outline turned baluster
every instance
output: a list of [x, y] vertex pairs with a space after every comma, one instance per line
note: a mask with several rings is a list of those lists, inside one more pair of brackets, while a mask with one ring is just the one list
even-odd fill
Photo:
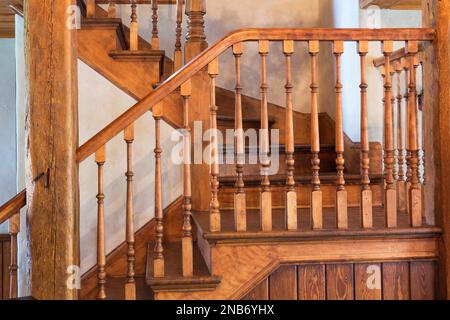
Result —
[[[183, 165], [184, 187], [183, 219], [182, 234], [182, 268], [183, 276], [188, 277], [193, 276], [193, 245], [191, 219], [191, 143], [189, 121], [189, 101], [191, 94], [191, 80], [189, 80], [181, 86], [181, 95], [183, 99], [183, 131], [184, 135], [183, 137], [184, 147], [183, 149], [184, 161]], [[210, 222], [210, 227], [214, 223], [213, 227], [217, 227], [217, 222], [220, 221], [220, 216], [215, 215]], [[220, 230], [220, 224], [219, 226], [219, 232]]]
[[403, 70], [402, 64], [400, 62], [396, 62], [395, 67], [397, 87], [397, 132], [398, 168], [397, 187], [398, 209], [402, 212], [406, 210], [405, 192], [405, 187], [404, 158], [404, 154], [403, 139], [402, 135], [403, 131], [402, 102], [403, 102], [402, 87], [402, 83], [401, 74]]
[[86, 3], [86, 14], [87, 18], [95, 18], [96, 5], [95, 0], [87, 0]]
[[390, 74], [391, 72], [391, 64], [390, 57], [393, 51], [393, 41], [384, 41], [382, 46], [385, 59], [384, 95], [384, 148], [385, 192], [385, 213], [386, 225], [389, 229], [397, 226], [397, 215], [396, 192], [395, 186], [394, 171], [393, 169], [395, 164], [393, 138], [393, 129], [392, 106], [391, 100], [392, 92], [392, 86]]
[[420, 62], [421, 67], [422, 77], [422, 81], [421, 104], [421, 109], [420, 107], [421, 115], [421, 144], [422, 154], [421, 161], [422, 173], [422, 177], [421, 181], [422, 185], [425, 185], [426, 181], [426, 172], [425, 151], [425, 139], [424, 118], [424, 91], [425, 93], [424, 86], [425, 85], [424, 80], [423, 61]]
[[133, 175], [134, 175], [132, 167], [132, 146], [134, 139], [134, 126], [132, 124], [124, 130], [124, 139], [127, 145], [127, 171], [125, 175], [126, 177], [127, 190], [126, 203], [126, 231], [127, 253], [127, 282], [125, 286], [125, 300], [136, 300], [136, 289], [134, 275], [135, 277], [135, 256], [134, 219], [133, 196]]
[[343, 41], [335, 41], [333, 47], [336, 65], [336, 82], [335, 86], [336, 98], [336, 119], [335, 142], [337, 175], [336, 186], [336, 205], [337, 229], [344, 229], [348, 228], [347, 199], [347, 192], [345, 189], [344, 166], [345, 165], [344, 154], [343, 122], [342, 99], [342, 90], [343, 86], [341, 82], [341, 57], [344, 51], [344, 45]]
[[153, 116], [155, 123], [155, 147], [154, 151], [155, 157], [155, 217], [156, 224], [155, 231], [155, 243], [153, 261], [153, 277], [157, 278], [161, 278], [165, 276], [165, 266], [163, 242], [164, 231], [163, 220], [162, 195], [162, 179], [161, 156], [162, 152], [161, 143], [161, 128], [162, 108], [159, 103], [152, 108]]
[[269, 176], [270, 161], [269, 154], [269, 137], [268, 114], [267, 89], [268, 90], [266, 69], [267, 57], [269, 50], [269, 41], [261, 40], [259, 43], [259, 53], [261, 57], [261, 118], [260, 141], [260, 158], [262, 179], [261, 184], [260, 211], [261, 209], [261, 227], [262, 231], [272, 231], [272, 199]]
[[233, 54], [235, 58], [235, 75], [236, 79], [235, 92], [235, 149], [236, 175], [236, 179], [234, 197], [234, 211], [235, 231], [246, 231], [246, 197], [244, 188], [243, 171], [243, 167], [245, 162], [244, 141], [242, 106], [242, 99], [241, 94], [242, 90], [241, 83], [241, 57], [243, 53], [243, 47], [242, 43], [233, 44]]
[[152, 49], [157, 50], [159, 49], [159, 45], [158, 26], [158, 0], [152, 0], [152, 37], [151, 41]]
[[183, 1], [185, 0], [178, 0], [177, 3], [177, 10], [176, 31], [176, 37], [174, 55], [174, 71], [176, 71], [182, 67], [182, 44], [181, 40], [182, 34], [183, 10]]
[[97, 261], [98, 275], [97, 273], [98, 284], [97, 299], [106, 299], [106, 264], [105, 241], [104, 218], [104, 208], [103, 179], [103, 167], [105, 163], [106, 159], [106, 149], [103, 145], [95, 154], [95, 160], [97, 164], [98, 168], [98, 188], [97, 201], [98, 205], [97, 228]]
[[[392, 155], [393, 159], [392, 174], [394, 178], [394, 184], [396, 188], [398, 178], [396, 164], [397, 166], [397, 148], [396, 144], [397, 138], [395, 134], [395, 122], [396, 96], [394, 93], [394, 89], [392, 89], [391, 90], [391, 105], [392, 133], [392, 138], [393, 136], [392, 143], [393, 152]], [[391, 63], [389, 75], [390, 77], [390, 81], [392, 88], [393, 88], [395, 72], [395, 64]]]
[[116, 0], [109, 0], [108, 13], [108, 17], [111, 18], [116, 18]]
[[411, 169], [409, 145], [409, 129], [410, 131], [409, 122], [410, 112], [409, 103], [410, 97], [409, 93], [410, 73], [410, 65], [408, 59], [404, 58], [402, 61], [402, 65], [405, 75], [404, 74], [405, 80], [404, 78], [405, 84], [405, 91], [404, 96], [406, 109], [405, 124], [405, 140], [406, 158], [405, 156], [406, 164], [406, 176], [405, 189], [405, 193], [404, 198], [405, 196], [406, 211], [409, 215], [410, 209], [409, 203], [410, 204], [409, 198], [411, 181]]
[[361, 113], [360, 118], [361, 142], [360, 167], [361, 167], [361, 193], [360, 204], [362, 227], [365, 228], [373, 228], [372, 198], [372, 192], [370, 186], [369, 170], [370, 166], [369, 148], [368, 125], [367, 102], [367, 88], [368, 88], [366, 76], [366, 57], [368, 53], [368, 41], [359, 41], [358, 50], [360, 56], [361, 76], [361, 82], [360, 86], [361, 96]]
[[215, 81], [219, 73], [219, 62], [217, 58], [208, 65], [208, 71], [210, 78], [210, 121], [211, 143], [211, 160], [210, 164], [211, 184], [210, 218], [210, 231], [220, 231], [220, 212], [219, 208], [220, 206], [218, 198], [219, 184], [218, 176], [219, 172], [219, 154], [217, 120], [217, 112], [218, 108], [216, 104]]
[[294, 51], [294, 42], [291, 40], [287, 40], [283, 42], [283, 50], [286, 61], [286, 82], [285, 86], [286, 92], [286, 125], [285, 134], [286, 156], [287, 177], [286, 178], [286, 228], [289, 230], [297, 230], [297, 196], [294, 175], [295, 164], [294, 155], [295, 150], [294, 141], [294, 129], [292, 93], [293, 86], [292, 83], [292, 73], [291, 69], [292, 61], [292, 55]]
[[130, 33], [130, 51], [134, 51], [138, 50], [138, 36], [139, 38], [138, 31], [137, 8], [135, 1], [132, 1], [131, 4], [131, 12]]
[[318, 112], [318, 85], [317, 64], [319, 49], [319, 41], [309, 41], [309, 52], [311, 59], [311, 86], [310, 84], [311, 92], [311, 149], [312, 159], [311, 157], [312, 174], [311, 185], [312, 183], [311, 202], [311, 211], [312, 225], [313, 229], [322, 229], [322, 192], [320, 188], [320, 180], [319, 176], [320, 166], [320, 160], [319, 156], [320, 148], [319, 125]]
[[18, 267], [18, 252], [17, 237], [20, 227], [20, 211], [13, 216], [9, 219], [9, 232], [11, 241], [10, 264], [9, 268], [10, 274], [10, 282], [9, 299], [16, 299], [18, 296], [18, 281], [17, 277]]
[[411, 222], [413, 227], [418, 227], [422, 225], [422, 215], [421, 192], [419, 183], [418, 162], [418, 135], [417, 120], [416, 85], [416, 77], [415, 56], [418, 51], [418, 41], [408, 41], [407, 43], [408, 55], [410, 66], [409, 101], [409, 137], [408, 135], [409, 142], [411, 177], [411, 185], [409, 193], [409, 204], [411, 215]]

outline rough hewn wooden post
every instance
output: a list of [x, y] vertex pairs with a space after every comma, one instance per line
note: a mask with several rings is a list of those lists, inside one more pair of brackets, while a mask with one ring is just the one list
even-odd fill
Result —
[[26, 165], [27, 175], [27, 199], [28, 207], [27, 216], [30, 241], [30, 250], [31, 294], [35, 299], [77, 299], [77, 290], [67, 285], [69, 277], [67, 270], [69, 266], [79, 265], [79, 215], [78, 170], [75, 154], [78, 143], [77, 94], [77, 43], [76, 30], [68, 29], [68, 7], [75, 4], [76, 0], [43, 1], [25, 1], [25, 41], [26, 67], [28, 86], [28, 112], [26, 117], [27, 153]]
[[[192, 189], [192, 210], [197, 210], [208, 211], [210, 202], [210, 171], [209, 162], [200, 158], [200, 152], [195, 151], [200, 149], [194, 146], [201, 144], [200, 140], [204, 132], [209, 129], [210, 125], [209, 121], [210, 99], [210, 80], [207, 71], [207, 67], [192, 77], [192, 94], [190, 100], [190, 104], [189, 117], [190, 121], [189, 125], [192, 130], [192, 139], [194, 156], [192, 157], [191, 176], [197, 187]], [[208, 47], [204, 27], [204, 16], [206, 13], [206, 0], [187, 0], [186, 5], [185, 12], [188, 17], [187, 35], [185, 46], [185, 64], [201, 52]], [[201, 121], [203, 132], [197, 132], [194, 121]], [[203, 149], [210, 143], [206, 141], [202, 143]], [[201, 159], [202, 163], [198, 164]]]
[[[435, 211], [438, 224], [443, 228], [443, 234], [441, 238], [439, 268], [440, 272], [440, 298], [450, 299], [450, 199], [447, 194], [450, 187], [450, 167], [447, 163], [450, 163], [450, 93], [448, 89], [450, 85], [450, 44], [448, 40], [450, 36], [450, 2], [438, 0], [423, 0], [422, 5], [423, 27], [435, 27], [437, 40], [425, 48], [424, 63], [424, 103], [427, 107], [423, 120], [425, 143], [430, 151], [427, 155], [426, 170], [426, 178], [424, 205], [424, 215], [427, 223], [434, 222], [432, 216]], [[439, 82], [439, 86], [433, 85]]]

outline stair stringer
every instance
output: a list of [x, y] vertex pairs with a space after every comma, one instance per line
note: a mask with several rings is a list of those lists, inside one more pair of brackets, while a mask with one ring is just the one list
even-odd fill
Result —
[[155, 293], [155, 299], [179, 300], [188, 299], [202, 300], [209, 299], [222, 299], [226, 300], [241, 299], [281, 265], [290, 264], [354, 261], [386, 261], [416, 259], [435, 259], [438, 255], [438, 236], [425, 234], [418, 237], [417, 235], [409, 237], [401, 236], [356, 237], [341, 237], [337, 239], [325, 239], [318, 236], [315, 240], [297, 241], [275, 241], [243, 242], [236, 241], [211, 243], [204, 239], [198, 239], [198, 244], [213, 275], [221, 277], [221, 282], [215, 290], [207, 292], [195, 291], [161, 292]]

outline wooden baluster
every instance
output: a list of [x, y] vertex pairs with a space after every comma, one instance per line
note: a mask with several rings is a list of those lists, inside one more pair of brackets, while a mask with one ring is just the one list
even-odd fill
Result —
[[152, 0], [152, 38], [151, 43], [153, 51], [154, 50], [159, 50], [159, 45], [158, 26], [158, 0]]
[[210, 123], [211, 137], [211, 165], [210, 169], [211, 177], [211, 191], [210, 214], [210, 231], [220, 231], [220, 206], [218, 198], [219, 184], [218, 176], [219, 172], [219, 153], [218, 140], [217, 117], [217, 112], [218, 108], [216, 104], [215, 84], [215, 80], [219, 73], [219, 62], [217, 58], [208, 65], [208, 72], [211, 80], [210, 87], [210, 117], [211, 125]]
[[368, 41], [359, 41], [358, 50], [360, 56], [361, 76], [361, 82], [360, 86], [361, 92], [361, 123], [360, 127], [361, 133], [361, 153], [360, 157], [361, 177], [361, 195], [360, 204], [362, 227], [365, 228], [373, 228], [372, 198], [372, 192], [370, 186], [369, 170], [370, 166], [369, 148], [368, 125], [367, 102], [367, 88], [368, 88], [366, 76], [366, 57], [368, 53]]
[[260, 158], [262, 179], [261, 184], [260, 211], [261, 209], [261, 227], [262, 231], [272, 231], [272, 199], [269, 176], [270, 159], [269, 156], [269, 137], [267, 93], [268, 87], [267, 82], [266, 63], [269, 50], [269, 41], [261, 40], [259, 43], [259, 53], [261, 57], [261, 75], [262, 79], [261, 86], [261, 119], [260, 142]]
[[336, 211], [337, 229], [348, 229], [347, 197], [347, 192], [345, 189], [344, 166], [345, 165], [344, 154], [343, 122], [342, 99], [342, 90], [343, 86], [341, 82], [341, 56], [344, 52], [344, 45], [343, 41], [335, 41], [333, 45], [333, 49], [335, 57], [336, 67], [336, 82], [335, 86], [336, 98], [336, 120], [335, 141], [337, 174], [336, 189]]
[[398, 167], [397, 191], [398, 205], [398, 209], [402, 212], [406, 211], [405, 187], [404, 158], [403, 136], [402, 138], [403, 129], [402, 122], [403, 124], [402, 109], [403, 96], [402, 93], [402, 85], [401, 74], [403, 70], [402, 64], [398, 61], [395, 65], [396, 78], [397, 84], [397, 131]]
[[243, 167], [245, 162], [244, 139], [243, 125], [242, 104], [241, 91], [242, 93], [241, 80], [241, 67], [240, 60], [243, 53], [243, 47], [242, 43], [233, 44], [233, 54], [235, 58], [235, 73], [236, 77], [235, 96], [235, 145], [236, 177], [236, 184], [235, 182], [236, 189], [234, 193], [234, 211], [235, 231], [246, 231], [246, 199], [243, 176]]
[[418, 41], [408, 41], [407, 44], [408, 54], [410, 65], [409, 101], [409, 138], [410, 163], [411, 171], [411, 184], [409, 198], [410, 203], [409, 205], [411, 213], [411, 221], [413, 227], [418, 227], [422, 225], [422, 215], [421, 192], [419, 183], [418, 162], [418, 139], [417, 116], [416, 93], [416, 77], [415, 56], [418, 51]]
[[406, 113], [405, 120], [405, 140], [406, 158], [405, 156], [406, 164], [406, 174], [405, 191], [405, 195], [406, 211], [409, 215], [410, 211], [409, 204], [409, 195], [411, 175], [409, 144], [409, 97], [410, 67], [408, 59], [404, 58], [402, 61], [402, 66], [404, 71], [405, 83], [405, 91], [404, 95], [406, 110], [405, 115]]
[[311, 138], [311, 151], [312, 157], [311, 161], [312, 169], [312, 177], [311, 182], [312, 186], [311, 201], [311, 211], [312, 225], [313, 229], [322, 229], [322, 192], [320, 188], [320, 179], [319, 175], [320, 167], [320, 160], [319, 156], [320, 150], [319, 124], [318, 115], [318, 87], [317, 64], [319, 49], [319, 41], [309, 41], [309, 52], [311, 59]]
[[385, 59], [384, 95], [384, 145], [385, 153], [384, 151], [385, 174], [385, 212], [386, 226], [389, 228], [393, 228], [397, 226], [397, 212], [396, 195], [395, 182], [393, 173], [394, 161], [393, 130], [392, 107], [391, 99], [392, 93], [392, 86], [390, 74], [391, 72], [391, 64], [390, 57], [393, 51], [393, 41], [384, 41], [382, 46]]
[[[183, 148], [184, 160], [183, 168], [184, 176], [184, 192], [183, 215], [182, 240], [182, 270], [184, 278], [193, 276], [193, 245], [191, 219], [191, 145], [189, 121], [189, 100], [192, 92], [190, 79], [181, 86], [181, 95], [183, 98], [184, 140], [184, 150]], [[210, 229], [217, 229], [217, 222], [220, 222], [220, 216], [215, 215], [210, 221]], [[220, 230], [220, 223], [219, 225], [219, 232]]]
[[16, 299], [18, 296], [18, 281], [17, 277], [18, 267], [18, 253], [17, 236], [20, 229], [20, 211], [13, 216], [9, 219], [9, 232], [11, 241], [10, 264], [9, 268], [10, 274], [10, 282], [9, 299]]
[[126, 208], [126, 230], [127, 252], [127, 282], [125, 286], [125, 300], [136, 300], [136, 289], [134, 275], [135, 277], [135, 254], [134, 219], [133, 196], [133, 175], [134, 175], [132, 167], [132, 146], [134, 139], [134, 126], [130, 125], [124, 132], [124, 139], [127, 145], [127, 168], [126, 177], [127, 185]]
[[111, 18], [116, 18], [116, 0], [109, 0], [108, 13], [108, 17]]
[[162, 179], [161, 156], [162, 152], [161, 143], [161, 130], [162, 108], [160, 104], [158, 104], [153, 107], [152, 111], [155, 122], [155, 147], [154, 151], [155, 157], [155, 219], [156, 223], [155, 232], [155, 242], [153, 262], [153, 278], [163, 278], [165, 275], [165, 266], [163, 242], [164, 231], [163, 220], [162, 195]]
[[421, 161], [422, 173], [422, 177], [421, 181], [422, 185], [425, 185], [426, 181], [426, 170], [425, 165], [426, 167], [425, 158], [425, 140], [424, 119], [424, 113], [425, 106], [423, 104], [425, 91], [424, 88], [425, 85], [424, 80], [424, 76], [423, 61], [420, 61], [422, 77], [422, 85], [421, 100], [422, 104], [421, 113], [421, 143], [422, 154]]
[[86, 12], [87, 18], [95, 18], [96, 5], [95, 0], [87, 0], [86, 3]]
[[182, 44], [181, 40], [182, 34], [183, 10], [183, 1], [185, 0], [178, 0], [177, 3], [177, 10], [176, 31], [176, 38], [174, 54], [174, 71], [176, 71], [182, 67]]
[[138, 49], [138, 36], [139, 38], [138, 31], [137, 8], [136, 1], [132, 1], [131, 6], [131, 13], [130, 34], [130, 50], [133, 51], [137, 51]]
[[[394, 178], [394, 182], [396, 188], [397, 182], [398, 178], [396, 164], [397, 166], [397, 149], [396, 142], [397, 138], [395, 134], [395, 121], [396, 97], [394, 91], [394, 89], [391, 89], [391, 105], [392, 133], [392, 138], [393, 136], [392, 143], [393, 152], [392, 155], [394, 162], [392, 168], [392, 174]], [[392, 88], [394, 83], [395, 69], [395, 64], [391, 63], [389, 76], [390, 74], [390, 81]]]
[[292, 82], [292, 72], [291, 68], [292, 62], [292, 55], [294, 51], [294, 41], [290, 40], [285, 40], [283, 43], [283, 50], [286, 60], [286, 82], [285, 86], [286, 92], [286, 127], [285, 131], [286, 159], [287, 174], [286, 181], [286, 226], [287, 230], [296, 230], [298, 226], [297, 215], [297, 198], [296, 187], [294, 177], [295, 162], [294, 157], [295, 148], [294, 143], [294, 127], [293, 112], [292, 91], [293, 87]]
[[98, 168], [98, 189], [97, 200], [98, 206], [97, 229], [97, 264], [98, 272], [97, 276], [98, 280], [98, 284], [97, 299], [106, 299], [106, 262], [105, 241], [104, 218], [104, 207], [103, 180], [103, 167], [105, 163], [106, 159], [106, 149], [103, 145], [95, 154], [95, 160], [97, 164]]

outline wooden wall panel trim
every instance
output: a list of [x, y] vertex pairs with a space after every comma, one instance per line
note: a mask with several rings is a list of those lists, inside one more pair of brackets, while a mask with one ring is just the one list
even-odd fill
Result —
[[266, 278], [249, 293], [241, 300], [269, 300], [269, 283], [268, 278]]
[[432, 300], [436, 298], [436, 266], [435, 262], [429, 261], [414, 261], [410, 263], [410, 296], [411, 300]]
[[327, 291], [326, 300], [354, 300], [354, 289], [353, 264], [328, 264], [326, 267], [326, 281]]
[[354, 264], [354, 274], [355, 296], [355, 300], [382, 300], [382, 282], [381, 275], [382, 273], [381, 268], [381, 264], [377, 263], [370, 263], [366, 264]]
[[318, 264], [316, 265], [302, 265], [298, 266], [298, 300], [324, 300], [326, 295], [325, 276], [325, 264]]
[[383, 300], [408, 300], [410, 296], [409, 291], [409, 262], [390, 262], [388, 263], [382, 263], [382, 275], [383, 281], [382, 285], [383, 295]]
[[297, 300], [297, 271], [296, 266], [282, 266], [269, 276], [269, 294], [270, 300]]

